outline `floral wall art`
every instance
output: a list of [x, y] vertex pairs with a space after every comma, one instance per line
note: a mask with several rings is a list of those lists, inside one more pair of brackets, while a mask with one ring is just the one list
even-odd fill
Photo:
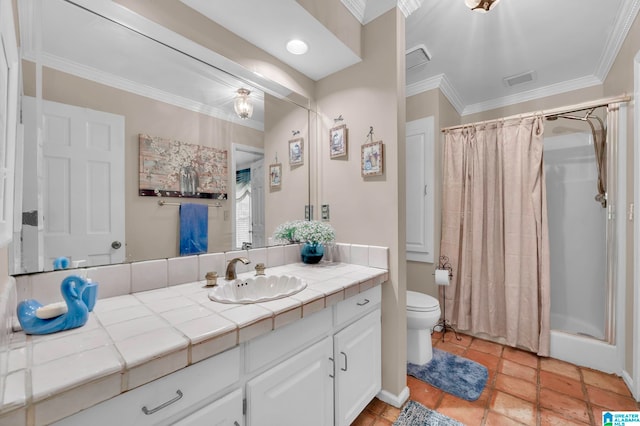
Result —
[[159, 196], [226, 199], [227, 195], [228, 167], [228, 154], [226, 150], [186, 143], [181, 141], [139, 134], [139, 196]]

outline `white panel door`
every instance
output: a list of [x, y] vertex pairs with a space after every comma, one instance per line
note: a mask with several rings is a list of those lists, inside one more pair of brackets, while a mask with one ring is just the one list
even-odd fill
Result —
[[252, 426], [325, 426], [333, 424], [333, 381], [331, 377], [333, 370], [332, 365], [329, 360], [332, 356], [332, 340], [329, 336], [324, 339], [260, 375], [247, 383], [247, 423]]
[[252, 234], [252, 243], [253, 247], [263, 247], [266, 245], [265, 236], [265, 205], [264, 182], [264, 160], [259, 160], [251, 164], [250, 170], [251, 180], [251, 195], [252, 217], [252, 226], [251, 230]]
[[406, 128], [406, 240], [407, 260], [429, 262], [433, 262], [434, 250], [433, 236], [434, 226], [434, 163], [433, 159], [434, 145], [434, 117], [428, 117], [407, 123]]
[[349, 426], [381, 389], [381, 319], [380, 308], [376, 310], [341, 331], [334, 336], [334, 353], [336, 376], [335, 399], [335, 425], [342, 426]]
[[[124, 198], [124, 117], [117, 115], [44, 100], [42, 106], [43, 121], [42, 142], [42, 228], [44, 235], [44, 270], [52, 270], [52, 262], [56, 257], [65, 256], [72, 260], [85, 260], [84, 266], [99, 265], [123, 262], [125, 257]], [[32, 99], [27, 103], [33, 107], [36, 101]]]

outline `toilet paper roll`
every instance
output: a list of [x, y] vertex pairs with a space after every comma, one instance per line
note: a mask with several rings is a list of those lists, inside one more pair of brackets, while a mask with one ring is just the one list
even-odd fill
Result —
[[435, 274], [435, 281], [436, 285], [443, 285], [448, 286], [449, 284], [449, 271], [445, 269], [436, 269]]

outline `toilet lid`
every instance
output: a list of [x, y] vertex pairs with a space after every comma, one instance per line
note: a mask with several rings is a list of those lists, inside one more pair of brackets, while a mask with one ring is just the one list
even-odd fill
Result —
[[423, 311], [421, 312], [431, 311], [435, 310], [439, 308], [439, 303], [437, 299], [429, 295], [422, 293], [411, 291], [407, 291], [407, 309], [414, 311]]

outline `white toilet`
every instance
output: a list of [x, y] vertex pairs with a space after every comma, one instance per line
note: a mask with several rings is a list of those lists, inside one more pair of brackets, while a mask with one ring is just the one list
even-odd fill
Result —
[[407, 291], [407, 361], [413, 364], [421, 365], [430, 361], [432, 357], [431, 331], [438, 322], [440, 318], [441, 312], [438, 300], [430, 295], [412, 291]]

